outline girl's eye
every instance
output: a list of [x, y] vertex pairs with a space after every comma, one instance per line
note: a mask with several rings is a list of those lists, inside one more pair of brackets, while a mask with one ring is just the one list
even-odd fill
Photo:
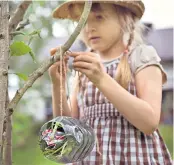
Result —
[[98, 20], [100, 20], [104, 18], [100, 15], [97, 15], [96, 18]]

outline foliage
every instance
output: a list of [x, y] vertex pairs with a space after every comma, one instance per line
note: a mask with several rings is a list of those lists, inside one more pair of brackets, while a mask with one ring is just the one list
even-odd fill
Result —
[[26, 145], [26, 139], [27, 139], [31, 136], [33, 136], [33, 125], [31, 124], [32, 118], [30, 115], [27, 115], [20, 112], [15, 112], [13, 115], [13, 138], [14, 136], [13, 141], [13, 147], [16, 148], [21, 147]]
[[58, 165], [60, 164], [51, 161], [45, 158], [44, 157], [42, 153], [39, 148], [38, 144], [37, 143], [37, 138], [36, 136], [32, 136], [31, 138], [27, 140], [27, 145], [23, 148], [13, 149], [13, 163], [14, 161], [13, 165]]
[[25, 81], [29, 79], [28, 78], [25, 74], [19, 73], [13, 73], [15, 74], [21, 79]]
[[172, 158], [174, 159], [173, 144], [173, 126], [167, 125], [161, 125], [160, 128], [160, 132], [168, 148], [170, 153], [171, 153]]
[[28, 44], [24, 43], [26, 42], [14, 40], [12, 44], [10, 46], [10, 55], [13, 56], [20, 56], [28, 54], [30, 54], [31, 58], [32, 56], [33, 62], [36, 62], [36, 59], [34, 54], [32, 50], [29, 45], [33, 39], [36, 35], [40, 37], [41, 39], [40, 34], [41, 30], [39, 29], [40, 30], [35, 30], [28, 34], [24, 32], [20, 31], [17, 31], [12, 34], [15, 35], [22, 35], [26, 36], [26, 37], [28, 40]]
[[13, 44], [10, 45], [11, 56], [19, 56], [24, 55], [30, 52], [31, 50], [31, 48], [23, 42], [21, 41], [14, 41]]
[[[58, 165], [58, 164], [48, 160], [49, 159], [44, 158], [44, 157], [39, 147], [38, 142], [38, 136], [35, 136], [37, 135], [33, 133], [27, 141], [25, 147], [21, 148], [14, 148], [13, 151], [13, 161], [14, 161], [13, 165]], [[160, 131], [172, 156], [173, 156], [173, 148], [172, 150], [173, 142], [173, 137], [172, 126], [165, 125], [161, 125], [160, 127]], [[16, 139], [18, 135], [17, 134], [13, 134], [13, 139]], [[22, 133], [26, 134], [29, 130], [29, 128]], [[16, 119], [13, 121], [16, 122]], [[15, 132], [15, 128], [14, 126], [14, 130]], [[42, 125], [43, 123], [39, 124]], [[29, 122], [28, 125], [29, 127]]]
[[44, 157], [39, 147], [39, 142], [38, 144], [39, 137], [38, 139], [38, 134], [40, 127], [43, 123], [35, 123], [31, 116], [16, 111], [14, 114], [13, 121], [13, 165], [57, 165], [57, 163], [55, 163], [45, 158]]

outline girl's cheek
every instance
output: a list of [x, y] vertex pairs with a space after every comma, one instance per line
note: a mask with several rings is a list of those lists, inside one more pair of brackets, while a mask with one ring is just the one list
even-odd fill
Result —
[[82, 31], [80, 35], [80, 39], [86, 44], [88, 44], [87, 34], [83, 31]]
[[85, 40], [87, 36], [87, 35], [84, 29], [81, 31], [81, 36], [83, 40]]

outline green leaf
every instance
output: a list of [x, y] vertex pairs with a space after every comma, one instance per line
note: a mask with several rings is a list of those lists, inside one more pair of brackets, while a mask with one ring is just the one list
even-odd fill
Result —
[[25, 81], [29, 80], [28, 79], [28, 76], [22, 73], [13, 73], [15, 74], [21, 79]]
[[14, 41], [10, 46], [11, 56], [21, 56], [26, 54], [30, 52], [31, 50], [31, 48], [23, 42], [21, 41]]
[[36, 63], [36, 59], [34, 54], [31, 50], [29, 53], [32, 58], [34, 63]]

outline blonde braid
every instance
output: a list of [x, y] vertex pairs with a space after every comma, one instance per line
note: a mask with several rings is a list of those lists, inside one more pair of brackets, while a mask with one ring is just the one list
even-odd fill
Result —
[[128, 89], [129, 84], [131, 81], [132, 76], [131, 75], [131, 71], [128, 59], [129, 59], [129, 56], [131, 52], [131, 48], [134, 38], [134, 27], [132, 33], [130, 33], [130, 38], [129, 38], [127, 46], [121, 59], [119, 64], [118, 65], [117, 72], [115, 80], [116, 78], [116, 80], [123, 88]]

